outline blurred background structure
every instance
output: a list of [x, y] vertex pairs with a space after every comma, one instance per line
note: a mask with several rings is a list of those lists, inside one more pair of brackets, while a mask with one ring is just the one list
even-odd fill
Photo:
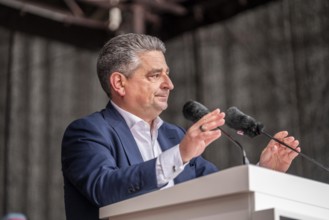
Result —
[[[24, 213], [30, 220], [64, 220], [63, 185], [60, 162], [61, 140], [65, 127], [73, 120], [105, 107], [107, 99], [99, 84], [96, 73], [96, 61], [99, 49], [109, 39], [118, 34], [132, 32], [152, 34], [164, 40], [167, 46], [166, 56], [175, 88], [171, 94], [169, 108], [161, 117], [186, 128], [191, 124], [182, 117], [182, 107], [185, 102], [192, 99], [203, 103], [211, 109], [218, 107], [222, 110], [235, 106], [264, 123], [268, 132], [273, 134], [280, 130], [287, 130], [301, 141], [302, 152], [329, 167], [329, 101], [329, 0], [278, 0], [274, 1], [258, 0], [0, 0], [0, 175], [0, 216], [13, 212]], [[204, 156], [222, 169], [242, 164], [239, 150], [222, 137], [206, 150]], [[300, 157], [295, 160], [288, 173], [322, 182], [329, 183], [329, 173]], [[261, 136], [252, 138], [237, 136], [234, 131], [224, 127], [244, 146], [252, 163], [257, 163], [261, 151], [268, 140]]]

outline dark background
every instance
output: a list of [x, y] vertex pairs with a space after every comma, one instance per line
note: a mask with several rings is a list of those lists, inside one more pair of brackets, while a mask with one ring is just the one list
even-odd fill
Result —
[[[76, 2], [86, 14], [77, 16], [76, 8], [69, 8], [66, 1], [41, 1], [25, 1], [51, 11], [71, 14], [68, 20], [58, 22], [48, 16], [11, 5], [6, 0], [0, 0], [0, 67], [0, 216], [10, 212], [23, 212], [32, 220], [64, 220], [63, 187], [60, 160], [61, 138], [68, 123], [77, 118], [106, 107], [107, 99], [99, 84], [96, 74], [96, 60], [99, 48], [112, 36], [126, 32], [140, 32], [153, 34], [164, 40], [167, 46], [167, 60], [175, 87], [170, 98], [169, 108], [160, 117], [187, 128], [191, 124], [182, 117], [182, 106], [190, 99], [200, 101], [211, 109], [218, 107], [224, 111], [233, 105], [264, 123], [268, 132], [272, 134], [280, 130], [287, 130], [301, 141], [302, 152], [329, 167], [329, 152], [327, 148], [329, 133], [328, 73], [329, 65], [329, 2], [325, 0], [239, 1], [167, 1], [175, 6], [172, 10], [133, 1], [123, 1], [121, 6], [124, 19], [119, 29], [111, 31], [98, 24], [106, 24], [106, 16], [95, 17], [96, 10], [109, 10]], [[207, 148], [204, 156], [222, 169], [241, 165], [240, 150], [222, 138]], [[298, 156], [288, 173], [329, 184], [329, 173]], [[261, 151], [268, 141], [266, 137], [259, 136], [252, 139], [235, 135], [233, 130], [223, 127], [244, 145], [251, 163], [257, 163]], [[136, 16], [140, 15], [140, 5], [150, 18], [145, 18], [136, 23]], [[181, 7], [187, 11], [180, 13]]]

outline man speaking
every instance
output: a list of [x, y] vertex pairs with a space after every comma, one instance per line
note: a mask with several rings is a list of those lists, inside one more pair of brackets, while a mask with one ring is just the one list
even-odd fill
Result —
[[[225, 114], [218, 109], [212, 111], [204, 116], [190, 127], [187, 131], [175, 125], [163, 121], [159, 116], [166, 108], [170, 92], [174, 87], [164, 55], [165, 51], [164, 43], [155, 37], [141, 34], [125, 34], [113, 38], [105, 44], [100, 52], [97, 63], [97, 72], [102, 87], [109, 98], [109, 102], [103, 110], [72, 122], [65, 131], [62, 144], [62, 167], [64, 182], [66, 216], [68, 220], [98, 220], [98, 211], [100, 207], [173, 185], [218, 171], [213, 164], [200, 156], [209, 144], [221, 137], [221, 131], [216, 128], [225, 124]], [[297, 154], [271, 140], [262, 153], [259, 165], [281, 171], [286, 171]], [[281, 131], [274, 136], [299, 151], [298, 142], [285, 131]]]

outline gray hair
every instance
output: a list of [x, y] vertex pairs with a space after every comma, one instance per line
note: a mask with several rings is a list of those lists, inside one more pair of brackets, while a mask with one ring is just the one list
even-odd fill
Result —
[[109, 40], [102, 48], [98, 57], [97, 64], [97, 72], [102, 88], [111, 99], [110, 89], [110, 85], [108, 81], [109, 76], [114, 72], [119, 72], [127, 76], [131, 75], [134, 71], [140, 64], [139, 54], [144, 52], [151, 51], [160, 51], [165, 54], [166, 49], [164, 44], [161, 40], [156, 37], [142, 34], [129, 33], [117, 36]]

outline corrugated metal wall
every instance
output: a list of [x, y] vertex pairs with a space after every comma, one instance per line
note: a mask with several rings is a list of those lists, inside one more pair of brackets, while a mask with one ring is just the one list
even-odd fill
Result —
[[[329, 167], [329, 152], [327, 148], [329, 133], [329, 94], [328, 90], [329, 82], [329, 19], [328, 14], [329, 2], [318, 0], [316, 1], [279, 1], [240, 15], [222, 23], [203, 28], [192, 33], [186, 34], [168, 43], [168, 50], [167, 59], [170, 66], [176, 87], [169, 101], [176, 107], [170, 109], [167, 118], [184, 126], [188, 126], [181, 113], [181, 107], [176, 103], [184, 104], [187, 100], [192, 99], [202, 102], [211, 109], [218, 107], [222, 110], [226, 110], [229, 106], [236, 106], [246, 113], [254, 117], [265, 124], [267, 132], [273, 134], [280, 130], [287, 130], [301, 141], [302, 151]], [[229, 143], [223, 137], [206, 150], [205, 157], [223, 168], [241, 164], [241, 155], [238, 148]], [[289, 172], [301, 176], [329, 183], [329, 173], [302, 158], [297, 158]], [[259, 136], [253, 139], [236, 135], [237, 140], [245, 147], [248, 155], [252, 162], [257, 163], [261, 151], [267, 142], [267, 138]], [[235, 132], [226, 128], [233, 136]]]
[[[268, 132], [273, 134], [280, 130], [288, 130], [292, 134], [299, 138], [304, 153], [329, 166], [329, 151], [327, 147], [329, 134], [328, 69], [329, 71], [329, 4], [327, 0], [278, 1], [237, 16], [222, 23], [203, 28], [176, 38], [167, 43], [167, 59], [175, 86], [170, 101], [170, 107], [162, 116], [169, 121], [187, 128], [189, 124], [182, 116], [182, 105], [191, 98], [202, 102], [211, 109], [217, 107], [225, 110], [230, 106], [234, 105], [265, 124]], [[89, 51], [48, 40], [0, 29], [0, 114], [0, 216], [9, 211], [24, 212], [31, 220], [57, 220], [64, 219], [62, 180], [60, 164], [60, 148], [62, 135], [67, 124], [74, 119], [100, 109], [106, 105], [107, 99], [98, 84], [95, 68], [97, 51]], [[223, 169], [241, 164], [240, 151], [222, 138], [211, 145], [204, 156]], [[289, 172], [301, 176], [329, 183], [329, 174], [302, 158], [297, 158]], [[256, 163], [262, 149], [268, 141], [263, 137], [250, 138], [235, 136], [244, 147], [251, 161]]]

